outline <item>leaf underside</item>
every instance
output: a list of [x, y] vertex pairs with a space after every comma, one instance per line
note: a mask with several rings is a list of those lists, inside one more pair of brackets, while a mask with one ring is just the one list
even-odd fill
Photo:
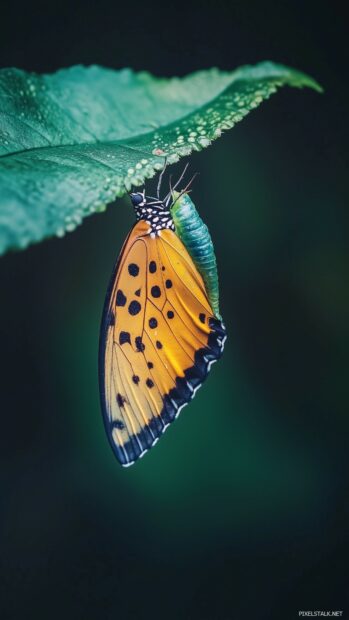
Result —
[[14, 69], [0, 69], [0, 254], [11, 248], [25, 248], [29, 244], [53, 235], [61, 236], [77, 227], [85, 216], [105, 209], [106, 205], [135, 186], [139, 186], [164, 166], [165, 156], [169, 164], [208, 146], [225, 130], [229, 129], [283, 85], [312, 88], [321, 92], [321, 87], [309, 76], [284, 66], [266, 62], [254, 66], [246, 66], [231, 72], [223, 72], [213, 69], [195, 73], [183, 78], [157, 78], [147, 73], [135, 73], [128, 69], [116, 71], [97, 66], [76, 66], [48, 75], [37, 75]]

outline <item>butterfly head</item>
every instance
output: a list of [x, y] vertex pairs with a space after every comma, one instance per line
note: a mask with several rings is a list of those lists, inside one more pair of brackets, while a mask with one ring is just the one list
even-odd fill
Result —
[[135, 207], [143, 206], [145, 202], [145, 196], [144, 192], [134, 192], [130, 194], [131, 201], [135, 209], [137, 208]]
[[143, 220], [151, 227], [149, 232], [158, 234], [160, 230], [168, 228], [174, 230], [174, 226], [170, 211], [164, 202], [159, 199], [145, 195], [145, 192], [135, 192], [130, 194], [132, 204], [135, 210], [137, 221]]

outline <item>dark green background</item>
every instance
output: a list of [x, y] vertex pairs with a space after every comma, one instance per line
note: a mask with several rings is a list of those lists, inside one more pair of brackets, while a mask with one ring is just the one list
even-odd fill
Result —
[[191, 157], [192, 169], [200, 172], [192, 196], [213, 235], [220, 270], [222, 310], [229, 336], [224, 356], [194, 400], [151, 453], [131, 469], [121, 469], [108, 446], [99, 409], [97, 359], [100, 314], [113, 262], [134, 219], [128, 200], [112, 204], [106, 213], [89, 218], [76, 232], [0, 259], [1, 313], [1, 408], [0, 619], [48, 619], [274, 620], [298, 618], [298, 609], [347, 609], [348, 555], [348, 238], [348, 94], [347, 21], [333, 2], [216, 2], [153, 6], [135, 3], [79, 2], [8, 3], [0, 19], [0, 64], [42, 72], [81, 62], [149, 70], [158, 75], [179, 75], [214, 65], [225, 69], [270, 58], [308, 72], [326, 88], [324, 96], [308, 91], [283, 90], [208, 149]]

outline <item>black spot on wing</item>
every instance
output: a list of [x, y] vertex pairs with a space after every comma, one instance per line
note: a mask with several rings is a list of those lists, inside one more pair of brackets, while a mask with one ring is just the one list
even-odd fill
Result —
[[140, 380], [139, 376], [135, 375], [134, 376], [133, 374], [132, 379], [135, 384], [138, 384]]
[[148, 379], [147, 377], [146, 384], [148, 388], [152, 388], [154, 386], [154, 382], [149, 378]]
[[204, 313], [200, 313], [199, 316], [199, 318], [200, 322], [204, 324], [205, 323], [205, 319], [206, 317]]
[[162, 349], [163, 347], [162, 343], [160, 343], [162, 342], [158, 340], [157, 339], [156, 344], [157, 349]]
[[128, 271], [131, 276], [136, 277], [139, 273], [139, 268], [137, 264], [133, 263], [132, 263], [128, 265]]
[[152, 329], [156, 328], [158, 324], [157, 320], [155, 320], [157, 319], [153, 317], [149, 319], [149, 327]]
[[121, 289], [120, 288], [117, 292], [116, 297], [116, 306], [125, 306], [127, 299]]
[[120, 406], [118, 407], [123, 407], [123, 406], [126, 401], [125, 397], [118, 393], [116, 397], [117, 403]]
[[141, 305], [137, 300], [133, 300], [129, 305], [128, 310], [129, 314], [133, 316], [137, 315], [140, 311], [141, 309]]
[[167, 289], [172, 288], [172, 281], [170, 279], [166, 279], [165, 284], [165, 285]]
[[149, 361], [148, 363], [147, 361], [147, 365], [149, 369], [151, 369], [155, 366], [154, 365], [153, 363]]
[[137, 336], [135, 339], [135, 343], [137, 351], [141, 352], [145, 350], [145, 346], [143, 342], [142, 343], [142, 338], [141, 336]]
[[141, 293], [141, 289], [140, 288], [136, 290], [135, 293], [136, 296], [139, 297]]
[[169, 319], [173, 319], [174, 317], [174, 312], [171, 310], [170, 310], [167, 312], [167, 316]]
[[159, 287], [160, 286], [154, 285], [156, 286], [152, 286], [151, 291], [151, 295], [155, 298], [159, 298], [161, 295], [161, 291]]
[[125, 425], [122, 420], [118, 419], [113, 422], [113, 429], [114, 427], [119, 430], [123, 430], [125, 427]]
[[130, 335], [130, 333], [125, 331], [121, 331], [119, 335], [119, 344], [122, 345], [126, 343], [127, 343], [131, 344]]
[[149, 266], [149, 272], [151, 273], [155, 273], [157, 269], [157, 266], [155, 261], [150, 261]]

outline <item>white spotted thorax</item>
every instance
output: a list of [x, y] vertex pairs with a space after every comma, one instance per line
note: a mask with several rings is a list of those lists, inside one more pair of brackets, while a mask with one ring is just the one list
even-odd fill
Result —
[[169, 206], [167, 207], [161, 200], [147, 196], [144, 193], [139, 192], [135, 193], [131, 193], [130, 196], [136, 215], [137, 221], [144, 220], [150, 227], [149, 232], [152, 237], [157, 236], [162, 229], [169, 229], [175, 231], [175, 227], [171, 215]]

